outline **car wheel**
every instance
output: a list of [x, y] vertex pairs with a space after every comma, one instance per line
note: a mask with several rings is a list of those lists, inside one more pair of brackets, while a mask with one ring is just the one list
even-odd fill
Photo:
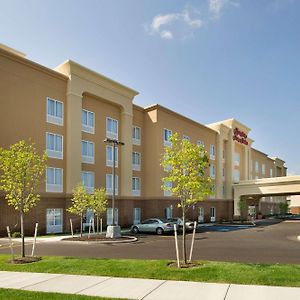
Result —
[[164, 231], [163, 229], [159, 227], [159, 228], [156, 229], [156, 231], [157, 235], [161, 235], [165, 232]]
[[134, 226], [132, 229], [132, 232], [135, 234], [139, 233], [139, 231], [138, 227]]

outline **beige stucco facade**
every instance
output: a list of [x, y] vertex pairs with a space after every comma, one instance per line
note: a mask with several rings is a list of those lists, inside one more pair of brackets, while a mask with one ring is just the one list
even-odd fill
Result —
[[[45, 151], [47, 147], [46, 140], [47, 133], [62, 136], [62, 158], [49, 157], [48, 162], [49, 167], [63, 170], [62, 192], [46, 192], [45, 183], [41, 185], [41, 196], [48, 199], [69, 199], [73, 189], [82, 179], [82, 172], [90, 172], [94, 174], [93, 188], [107, 187], [107, 174], [111, 174], [111, 166], [107, 164], [107, 145], [103, 142], [107, 135], [108, 118], [117, 122], [117, 138], [126, 144], [118, 148], [118, 162], [116, 170], [118, 177], [118, 199], [131, 201], [131, 205], [136, 201], [163, 202], [162, 207], [168, 207], [168, 203], [177, 202], [171, 195], [166, 195], [161, 187], [165, 172], [160, 165], [165, 145], [165, 131], [176, 132], [182, 137], [188, 138], [192, 143], [202, 143], [210, 159], [210, 166], [205, 175], [213, 177], [216, 193], [206, 201], [207, 207], [218, 207], [217, 218], [223, 217], [230, 218], [231, 205], [223, 204], [234, 200], [233, 187], [235, 183], [247, 180], [287, 175], [283, 160], [271, 157], [251, 147], [254, 142], [249, 136], [251, 129], [234, 118], [207, 125], [201, 124], [158, 104], [143, 108], [132, 103], [138, 92], [79, 64], [69, 60], [52, 70], [29, 60], [21, 52], [0, 46], [0, 147], [6, 148], [22, 139], [35, 141], [38, 151]], [[62, 103], [62, 124], [54, 124], [48, 121], [48, 99]], [[82, 140], [93, 145], [93, 162], [82, 162]], [[92, 113], [94, 122], [93, 133], [83, 130], [82, 115], [83, 111]], [[139, 193], [133, 193], [133, 182], [139, 179]], [[133, 168], [133, 152], [139, 157], [139, 165]], [[138, 128], [139, 140], [133, 140], [133, 126]], [[53, 207], [50, 202], [44, 206]], [[254, 169], [257, 162], [259, 170]], [[195, 209], [194, 214], [198, 214]]]

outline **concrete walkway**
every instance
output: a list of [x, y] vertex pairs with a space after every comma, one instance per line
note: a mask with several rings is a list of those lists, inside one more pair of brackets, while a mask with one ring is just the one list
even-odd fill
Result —
[[257, 286], [229, 284], [221, 284], [194, 282], [145, 279], [123, 278], [96, 276], [69, 275], [40, 273], [15, 272], [0, 271], [0, 288], [9, 288], [26, 290], [30, 291], [53, 292], [117, 298], [153, 300], [171, 300], [191, 299], [195, 300], [199, 299], [204, 300], [254, 300], [252, 299], [261, 300], [270, 299], [274, 300], [291, 299], [300, 299], [300, 288], [279, 287]]

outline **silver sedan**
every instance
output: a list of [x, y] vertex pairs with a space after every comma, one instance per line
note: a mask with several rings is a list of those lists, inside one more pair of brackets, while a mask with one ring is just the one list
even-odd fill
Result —
[[172, 232], [174, 231], [174, 222], [171, 222], [157, 218], [151, 218], [145, 220], [141, 223], [133, 225], [132, 224], [131, 230], [134, 234], [141, 232], [148, 233], [155, 233], [159, 235], [162, 235], [163, 233]]

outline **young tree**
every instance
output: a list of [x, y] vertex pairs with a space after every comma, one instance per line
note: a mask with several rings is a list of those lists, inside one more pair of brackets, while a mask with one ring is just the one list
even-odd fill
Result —
[[103, 212], [104, 212], [107, 210], [107, 206], [108, 202], [107, 201], [107, 197], [105, 188], [99, 188], [101, 189], [96, 189], [94, 190], [94, 194], [90, 196], [90, 207], [93, 211], [96, 216], [97, 220], [97, 233], [99, 233], [99, 218]]
[[287, 214], [289, 206], [290, 205], [286, 202], [280, 202], [279, 204], [280, 214], [285, 214], [283, 215]]
[[73, 198], [71, 199], [72, 205], [66, 210], [69, 212], [77, 215], [80, 216], [80, 237], [82, 237], [83, 225], [83, 218], [84, 214], [90, 206], [90, 195], [85, 188], [82, 183], [79, 183], [73, 190]]
[[185, 227], [186, 213], [190, 207], [196, 203], [204, 200], [208, 196], [212, 194], [212, 184], [211, 178], [205, 175], [205, 171], [209, 164], [209, 162], [207, 154], [203, 147], [191, 143], [187, 140], [181, 140], [176, 132], [170, 137], [171, 147], [165, 147], [163, 158], [161, 164], [168, 175], [162, 179], [164, 183], [167, 182], [171, 182], [172, 186], [164, 184], [162, 188], [167, 191], [171, 191], [173, 195], [180, 199], [180, 203], [178, 206], [181, 208], [183, 225], [183, 238], [182, 242], [183, 258], [184, 263], [187, 264], [186, 249], [186, 240]]
[[6, 193], [5, 199], [8, 201], [8, 205], [14, 206], [15, 209], [19, 211], [20, 216], [21, 236], [22, 240], [21, 251], [21, 256], [25, 257], [24, 225], [24, 219], [25, 213], [35, 206], [40, 199], [40, 196], [37, 192], [42, 179], [45, 173], [47, 157], [45, 153], [41, 155], [38, 154], [33, 143], [27, 143], [23, 140], [11, 146], [9, 149], [4, 149], [0, 148], [0, 169], [2, 173], [0, 177], [0, 189]]
[[243, 214], [245, 211], [247, 207], [247, 204], [245, 199], [240, 199], [238, 202], [238, 206], [240, 214], [240, 221], [243, 222], [244, 218], [243, 219]]

